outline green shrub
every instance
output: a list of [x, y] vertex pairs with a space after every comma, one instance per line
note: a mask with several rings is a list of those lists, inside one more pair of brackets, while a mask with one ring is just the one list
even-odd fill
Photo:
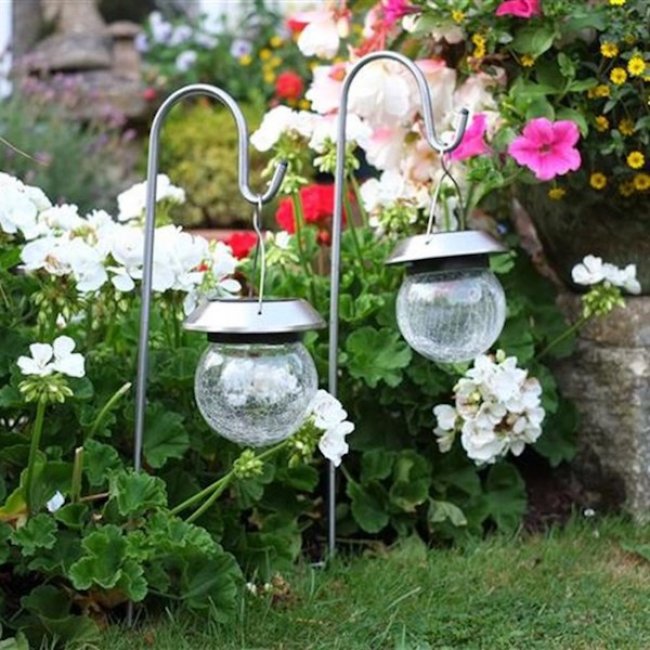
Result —
[[[161, 169], [167, 173], [173, 182], [186, 190], [187, 200], [180, 218], [182, 225], [194, 227], [235, 227], [250, 226], [251, 207], [240, 195], [238, 185], [237, 146], [237, 133], [232, 116], [225, 110], [210, 103], [202, 102], [191, 107], [175, 110], [170, 117], [167, 128], [163, 132], [161, 140]], [[261, 191], [266, 184], [260, 177], [265, 164], [262, 155], [250, 148], [251, 169], [250, 184], [253, 189]], [[249, 106], [242, 107], [251, 132], [255, 130], [261, 119], [260, 114]]]
[[25, 85], [25, 92], [15, 92], [11, 97], [0, 102], [0, 136], [5, 142], [0, 141], [0, 171], [22, 178], [25, 182], [39, 186], [56, 202], [76, 203], [83, 212], [96, 208], [113, 209], [114, 199], [129, 174], [130, 166], [124, 159], [124, 145], [129, 136], [122, 134], [123, 118], [106, 106], [97, 106], [98, 118], [91, 123], [72, 118], [71, 104], [80, 100], [73, 85], [66, 86], [63, 98], [53, 89], [47, 89], [40, 82], [29, 80]]

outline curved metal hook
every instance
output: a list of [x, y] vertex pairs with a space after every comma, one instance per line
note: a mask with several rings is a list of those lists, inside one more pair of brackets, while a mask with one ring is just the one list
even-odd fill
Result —
[[[465, 108], [460, 111], [460, 121], [453, 140], [450, 144], [443, 143], [436, 135], [430, 90], [423, 73], [414, 62], [399, 53], [387, 51], [372, 52], [361, 58], [348, 72], [343, 85], [339, 109], [337, 133], [337, 145], [335, 179], [335, 195], [332, 236], [328, 368], [328, 390], [333, 396], [337, 396], [338, 372], [338, 326], [340, 271], [340, 257], [343, 203], [343, 195], [346, 141], [346, 123], [350, 87], [358, 72], [367, 64], [380, 59], [389, 59], [402, 64], [410, 71], [415, 79], [421, 97], [426, 134], [427, 143], [441, 155], [450, 152], [459, 145], [466, 130], [469, 113]], [[329, 470], [328, 501], [328, 548], [331, 555], [335, 550], [335, 466], [330, 462]]]
[[249, 169], [248, 130], [245, 118], [238, 105], [230, 95], [218, 87], [206, 84], [192, 84], [184, 87], [174, 92], [162, 103], [155, 116], [151, 127], [147, 171], [146, 206], [145, 216], [143, 273], [141, 289], [142, 303], [139, 334], [137, 370], [134, 454], [134, 466], [137, 471], [141, 468], [145, 412], [148, 357], [148, 341], [151, 300], [155, 221], [155, 203], [161, 130], [165, 119], [173, 106], [183, 98], [199, 95], [211, 97], [226, 106], [234, 117], [238, 134], [238, 156], [239, 190], [246, 201], [256, 206], [262, 205], [272, 200], [279, 190], [288, 166], [283, 162], [278, 165], [268, 188], [264, 194], [253, 193], [249, 185]]

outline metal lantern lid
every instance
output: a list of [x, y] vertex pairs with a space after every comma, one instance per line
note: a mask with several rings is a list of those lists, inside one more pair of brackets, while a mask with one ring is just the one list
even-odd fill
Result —
[[207, 333], [209, 340], [217, 342], [267, 342], [298, 340], [303, 333], [325, 327], [325, 322], [318, 312], [304, 299], [265, 299], [262, 303], [256, 298], [249, 299], [220, 299], [212, 300], [201, 305], [185, 320], [183, 327], [187, 330]]
[[491, 254], [506, 252], [507, 248], [487, 232], [475, 230], [458, 231], [418, 235], [410, 237], [400, 241], [386, 261], [386, 265], [407, 264], [416, 264], [428, 262], [442, 262], [454, 260], [463, 260], [471, 263], [473, 257], [477, 261]]

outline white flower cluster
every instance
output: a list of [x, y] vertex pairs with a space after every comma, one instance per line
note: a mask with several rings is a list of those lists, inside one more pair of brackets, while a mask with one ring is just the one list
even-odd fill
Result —
[[30, 345], [31, 356], [20, 356], [16, 362], [24, 376], [32, 375], [43, 377], [56, 373], [79, 378], [85, 376], [85, 361], [83, 355], [73, 352], [75, 345], [74, 340], [67, 336], [59, 336], [52, 344], [36, 343]]
[[612, 285], [620, 288], [632, 294], [639, 294], [641, 291], [641, 287], [636, 277], [636, 265], [632, 264], [627, 265], [624, 269], [619, 268], [613, 264], [605, 262], [599, 257], [588, 255], [583, 260], [572, 269], [572, 278], [575, 283], [586, 286], [596, 285], [602, 282], [608, 282]]
[[517, 367], [517, 357], [506, 357], [501, 351], [494, 357], [486, 355], [479, 356], [463, 378], [455, 385], [455, 405], [438, 405], [432, 410], [437, 419], [437, 426], [434, 430], [440, 450], [445, 453], [450, 449], [457, 433], [461, 434], [461, 443], [470, 458], [478, 464], [492, 463], [509, 452], [520, 456], [526, 444], [534, 443], [542, 433], [541, 425], [545, 415], [541, 402], [541, 387], [538, 380], [528, 376], [527, 371]]
[[[140, 220], [144, 206], [145, 183], [137, 184], [118, 197], [121, 223], [117, 222], [105, 211], [95, 211], [82, 217], [74, 205], [53, 206], [39, 189], [27, 186], [11, 176], [0, 174], [2, 197], [0, 204], [0, 230], [9, 235], [22, 234], [27, 241], [21, 252], [21, 260], [27, 272], [44, 271], [50, 275], [72, 278], [81, 294], [97, 291], [109, 283], [119, 292], [131, 292], [142, 277], [144, 257], [144, 236]], [[240, 288], [239, 283], [230, 277], [238, 264], [229, 247], [219, 242], [211, 242], [184, 232], [179, 226], [167, 225], [156, 229], [155, 239], [152, 288], [157, 292], [173, 290], [185, 293], [184, 310], [189, 314], [202, 294], [216, 295], [236, 293]], [[162, 175], [158, 178], [158, 200], [184, 201], [184, 192], [170, 183], [168, 178]]]
[[350, 450], [345, 437], [354, 431], [354, 424], [347, 420], [347, 413], [339, 401], [326, 391], [321, 389], [317, 391], [310, 406], [309, 412], [316, 427], [324, 433], [317, 444], [322, 454], [336, 466], [339, 466], [344, 455]]

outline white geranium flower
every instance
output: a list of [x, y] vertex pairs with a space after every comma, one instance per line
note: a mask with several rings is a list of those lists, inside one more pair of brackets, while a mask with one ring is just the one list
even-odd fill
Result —
[[259, 151], [267, 151], [271, 149], [285, 132], [291, 130], [297, 118], [297, 112], [284, 105], [280, 105], [275, 107], [266, 113], [258, 129], [251, 135], [250, 140], [251, 144]]
[[587, 255], [582, 262], [576, 265], [572, 270], [572, 276], [573, 280], [576, 284], [587, 285], [597, 284], [605, 279], [605, 271], [603, 267], [603, 262], [602, 258], [591, 255]]
[[53, 353], [54, 357], [53, 368], [56, 371], [71, 377], [79, 378], [85, 376], [85, 361], [83, 355], [79, 353], [73, 353], [75, 346], [74, 340], [67, 336], [61, 336], [54, 340], [53, 347]]
[[2, 198], [0, 201], [0, 229], [7, 234], [15, 234], [20, 231], [24, 235], [26, 239], [30, 239], [37, 235], [37, 219], [38, 210], [33, 201], [22, 191], [8, 184], [0, 187], [2, 194]]
[[541, 434], [541, 426], [545, 413], [541, 405], [541, 386], [538, 380], [528, 376], [526, 371], [517, 367], [515, 357], [505, 357], [500, 351], [495, 358], [482, 354], [454, 387], [455, 405], [438, 405], [433, 409], [437, 419], [437, 426], [434, 430], [440, 450], [445, 452], [450, 450], [456, 435], [460, 431], [461, 444], [470, 458], [477, 463], [492, 463], [509, 452], [518, 455], [522, 453], [526, 444], [533, 444]]
[[637, 270], [635, 264], [629, 264], [623, 270], [612, 264], [606, 263], [603, 266], [605, 270], [605, 278], [615, 286], [619, 287], [632, 294], [639, 294], [641, 291], [641, 286], [636, 277]]
[[319, 449], [325, 458], [329, 460], [338, 468], [343, 458], [349, 451], [349, 447], [346, 441], [346, 436], [353, 432], [354, 428], [354, 424], [348, 421], [344, 421], [328, 428], [318, 442]]
[[[329, 115], [325, 116], [313, 116], [311, 136], [308, 146], [314, 151], [318, 153], [323, 153], [327, 143], [335, 144], [337, 137], [338, 123], [339, 115]], [[346, 126], [346, 141], [349, 143], [356, 143], [365, 148], [368, 146], [368, 141], [371, 135], [371, 129], [356, 115], [351, 113], [347, 115]]]
[[347, 420], [347, 413], [339, 401], [328, 392], [322, 389], [317, 391], [309, 408], [309, 413], [313, 420], [314, 426], [324, 432], [318, 443], [319, 449], [323, 455], [335, 465], [339, 466], [343, 457], [349, 450], [345, 437], [354, 431], [354, 424]]
[[65, 502], [65, 499], [63, 495], [60, 491], [56, 491], [54, 495], [46, 502], [46, 507], [49, 512], [53, 513], [57, 511], [62, 507]]
[[63, 205], [50, 207], [39, 214], [38, 221], [44, 232], [61, 233], [67, 232], [86, 225], [86, 221], [79, 215], [77, 205], [65, 204]]
[[302, 21], [308, 23], [299, 36], [297, 43], [298, 47], [303, 55], [308, 57], [315, 56], [322, 58], [330, 59], [334, 57], [338, 51], [341, 38], [345, 38], [349, 30], [349, 21], [344, 17], [337, 17], [336, 13], [330, 9], [324, 8], [302, 13], [296, 16]]
[[[119, 194], [117, 198], [119, 211], [118, 220], [122, 222], [142, 217], [146, 207], [146, 201], [147, 181], [135, 184], [130, 188]], [[158, 174], [156, 182], [156, 203], [165, 200], [172, 202], [181, 204], [185, 202], [185, 193], [183, 189], [172, 184], [169, 178], [166, 174]]]
[[20, 356], [16, 362], [23, 375], [48, 376], [54, 372], [54, 368], [52, 363], [53, 349], [51, 345], [39, 343], [30, 344], [30, 348], [31, 357], [25, 356]]
[[452, 406], [443, 404], [444, 405], [438, 405], [434, 407], [433, 411], [438, 423], [438, 427], [444, 431], [449, 431], [454, 429], [458, 414]]

